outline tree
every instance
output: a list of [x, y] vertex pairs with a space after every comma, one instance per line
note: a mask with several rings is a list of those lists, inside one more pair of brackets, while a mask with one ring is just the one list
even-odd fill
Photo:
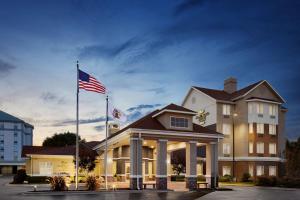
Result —
[[[47, 137], [43, 142], [42, 146], [53, 147], [59, 147], [75, 145], [76, 143], [76, 134], [70, 132], [66, 132], [64, 133], [57, 133], [55, 134], [51, 137]], [[79, 137], [79, 142], [81, 139], [79, 135]]]
[[286, 144], [286, 172], [288, 177], [293, 178], [300, 178], [300, 136], [297, 141], [292, 141], [294, 142], [287, 141]]
[[172, 152], [171, 157], [172, 170], [178, 175], [181, 175], [179, 174], [185, 172], [185, 167], [186, 163], [185, 156], [185, 149], [181, 149], [183, 150], [180, 150]]
[[209, 115], [209, 112], [206, 112], [205, 110], [201, 110], [197, 113], [196, 118], [199, 122], [201, 126], [202, 124], [202, 126], [205, 125], [207, 116]]
[[[97, 154], [96, 151], [92, 150], [90, 147], [85, 144], [85, 142], [80, 142], [79, 151], [79, 161], [78, 166], [79, 164], [79, 169], [80, 171], [85, 173], [86, 174], [94, 170], [95, 166], [96, 166], [95, 162]], [[76, 161], [74, 156], [74, 164], [76, 164]]]

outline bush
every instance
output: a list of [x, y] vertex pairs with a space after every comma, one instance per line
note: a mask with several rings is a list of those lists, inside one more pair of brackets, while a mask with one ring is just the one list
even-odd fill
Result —
[[50, 182], [51, 190], [56, 191], [63, 191], [67, 189], [66, 183], [64, 177], [58, 176], [54, 176], [56, 177], [52, 177], [50, 180]]
[[206, 180], [205, 176], [201, 175], [197, 176], [197, 181], [201, 182], [205, 182]]
[[251, 175], [248, 173], [244, 173], [242, 177], [242, 182], [249, 182], [250, 181]]
[[231, 182], [232, 180], [232, 176], [230, 175], [223, 175], [225, 176], [220, 176], [219, 178], [219, 182]]
[[28, 176], [26, 180], [27, 180], [29, 184], [44, 184], [49, 183], [50, 179], [49, 181], [49, 177], [45, 176]]
[[273, 176], [272, 177], [258, 176], [256, 180], [256, 185], [259, 186], [276, 186], [277, 184], [277, 177]]
[[16, 175], [14, 175], [12, 184], [21, 184], [25, 181], [27, 177], [26, 170], [24, 169], [20, 169], [18, 170]]
[[100, 186], [99, 182], [95, 176], [88, 176], [86, 180], [86, 184], [87, 190], [93, 191], [98, 189]]
[[171, 177], [171, 181], [184, 182], [185, 180], [185, 176], [183, 175], [172, 175]]
[[289, 178], [285, 177], [281, 179], [280, 178], [277, 182], [277, 185], [281, 187], [296, 188], [300, 188], [300, 178]]

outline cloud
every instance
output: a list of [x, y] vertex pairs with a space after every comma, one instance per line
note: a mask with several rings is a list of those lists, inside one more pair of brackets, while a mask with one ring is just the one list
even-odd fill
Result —
[[[106, 121], [106, 117], [104, 116], [101, 117], [89, 119], [83, 119], [79, 120], [79, 124], [87, 124], [100, 122], [104, 122]], [[54, 126], [61, 126], [74, 125], [76, 122], [76, 120], [64, 120], [57, 122], [51, 125]]]
[[165, 89], [162, 87], [157, 87], [159, 88], [154, 88], [148, 89], [145, 91], [154, 92], [156, 94], [161, 94], [165, 92]]
[[39, 97], [45, 102], [56, 103], [62, 105], [60, 104], [65, 104], [66, 102], [64, 98], [63, 97], [59, 97], [55, 94], [50, 92], [46, 92], [44, 93]]
[[140, 104], [140, 105], [133, 107], [128, 108], [127, 110], [128, 112], [139, 111], [144, 109], [155, 108], [161, 106], [161, 104]]
[[180, 15], [185, 12], [194, 8], [195, 7], [203, 5], [204, 1], [205, 0], [184, 0], [184, 1], [176, 6], [174, 10], [174, 16], [176, 16]]
[[0, 76], [4, 76], [10, 73], [15, 69], [16, 69], [16, 66], [12, 64], [2, 60], [1, 58], [0, 60]]
[[99, 57], [106, 58], [110, 58], [108, 59], [114, 58], [121, 55], [123, 53], [127, 51], [128, 51], [134, 47], [141, 43], [140, 42], [138, 38], [134, 37], [122, 43], [115, 45], [111, 46], [105, 45], [94, 45], [86, 46], [80, 49], [79, 52], [79, 57], [82, 58], [95, 58]]

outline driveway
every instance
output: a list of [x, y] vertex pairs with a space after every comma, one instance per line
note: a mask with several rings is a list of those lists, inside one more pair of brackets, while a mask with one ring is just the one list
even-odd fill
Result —
[[[108, 200], [112, 199], [119, 200], [117, 199], [124, 200], [128, 199], [141, 200], [151, 200], [162, 199], [166, 200], [169, 199], [176, 200], [197, 199], [205, 194], [202, 192], [158, 192], [154, 190], [140, 191], [130, 191], [132, 192], [127, 191], [107, 192], [99, 192], [92, 194], [73, 194], [65, 195], [61, 193], [58, 195], [47, 195], [39, 194], [27, 195], [23, 195], [24, 192], [32, 191], [33, 187], [29, 185], [23, 184], [25, 185], [8, 185], [8, 183], [12, 181], [12, 177], [0, 177], [0, 200], [81, 200], [85, 199], [94, 200], [99, 199], [103, 200], [108, 199]], [[49, 188], [49, 186], [38, 186], [38, 190], [44, 190]]]
[[300, 199], [300, 189], [294, 189], [263, 187], [245, 187], [229, 186], [231, 187], [228, 187], [233, 189], [233, 191], [217, 191], [204, 196], [198, 199], [201, 200], [215, 200], [219, 199], [224, 200], [293, 200]]

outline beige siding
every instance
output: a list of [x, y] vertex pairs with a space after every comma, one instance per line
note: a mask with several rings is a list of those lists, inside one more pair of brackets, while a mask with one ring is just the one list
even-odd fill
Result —
[[[157, 117], [158, 121], [165, 127], [168, 129], [185, 130], [193, 131], [191, 130], [193, 130], [192, 121], [192, 116], [190, 115], [175, 113], [163, 113], [163, 114]], [[171, 123], [171, 116], [174, 117], [183, 117], [188, 119], [188, 128], [178, 128], [170, 127]]]

